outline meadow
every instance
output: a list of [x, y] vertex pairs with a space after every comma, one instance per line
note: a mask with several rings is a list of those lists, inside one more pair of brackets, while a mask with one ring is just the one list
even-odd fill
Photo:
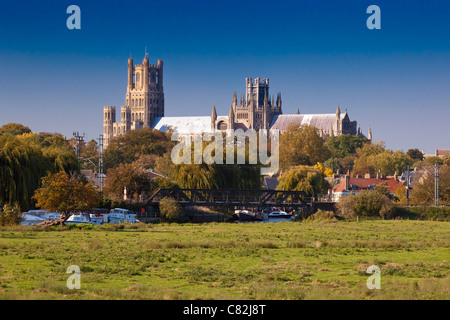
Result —
[[[107, 225], [83, 229], [58, 227], [44, 230], [33, 227], [4, 227], [0, 229], [0, 299], [209, 299], [237, 299], [241, 300], [276, 299], [450, 299], [450, 222], [401, 220], [368, 220], [364, 221], [316, 221], [265, 223], [234, 223]], [[368, 289], [366, 283], [368, 276], [366, 270], [369, 265], [378, 265], [381, 271], [381, 289]], [[81, 289], [68, 289], [65, 282], [69, 276], [66, 271], [70, 265], [78, 265], [81, 270]]]

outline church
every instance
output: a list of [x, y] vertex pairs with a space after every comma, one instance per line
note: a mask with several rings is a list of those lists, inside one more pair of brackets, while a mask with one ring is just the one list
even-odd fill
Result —
[[[322, 138], [347, 134], [365, 137], [355, 121], [351, 121], [347, 112], [342, 113], [338, 104], [335, 113], [323, 114], [301, 114], [298, 108], [296, 114], [283, 114], [281, 93], [269, 95], [269, 78], [245, 78], [245, 93], [241, 95], [238, 102], [236, 92], [234, 93], [228, 115], [218, 115], [214, 105], [210, 116], [164, 117], [163, 62], [160, 58], [155, 65], [150, 64], [147, 54], [143, 60], [142, 64], [134, 64], [132, 58], [128, 58], [128, 80], [125, 100], [126, 104], [120, 108], [120, 122], [116, 122], [116, 106], [105, 106], [103, 116], [103, 135], [105, 148], [113, 138], [132, 130], [138, 130], [142, 128], [151, 128], [163, 131], [171, 128], [181, 134], [194, 134], [231, 129], [255, 130], [264, 129], [277, 129], [282, 133], [292, 124], [314, 126]], [[367, 138], [373, 139], [370, 127]]]

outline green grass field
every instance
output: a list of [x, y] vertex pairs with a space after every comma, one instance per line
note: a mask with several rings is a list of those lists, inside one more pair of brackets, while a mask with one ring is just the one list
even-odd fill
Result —
[[[0, 228], [0, 299], [450, 299], [450, 222], [393, 220], [389, 221], [375, 220], [370, 221], [290, 222], [247, 224], [210, 223], [206, 224], [173, 224], [125, 225], [123, 229], [107, 225], [88, 230], [63, 230], [39, 231], [30, 227]], [[381, 289], [369, 290], [365, 284], [369, 275], [365, 271], [370, 264], [381, 268]], [[71, 264], [81, 267], [81, 289], [68, 289], [65, 282], [69, 276], [66, 271]]]

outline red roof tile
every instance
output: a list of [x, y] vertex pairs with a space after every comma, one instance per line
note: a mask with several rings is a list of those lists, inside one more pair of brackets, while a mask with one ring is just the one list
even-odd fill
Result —
[[[356, 186], [357, 190], [368, 190], [370, 185], [374, 186], [379, 184], [386, 183], [390, 193], [394, 193], [398, 187], [405, 187], [401, 182], [397, 181], [393, 178], [384, 178], [380, 179], [374, 178], [350, 178], [349, 182], [350, 190], [352, 185]], [[341, 192], [345, 190], [345, 178], [332, 190], [335, 192]]]

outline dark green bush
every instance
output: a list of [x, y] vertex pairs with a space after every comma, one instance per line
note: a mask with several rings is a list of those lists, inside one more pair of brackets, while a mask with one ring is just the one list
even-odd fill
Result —
[[408, 207], [400, 206], [396, 206], [392, 218], [399, 219], [423, 220], [446, 221], [450, 221], [450, 207], [446, 206], [439, 207], [431, 206], [412, 206]]

